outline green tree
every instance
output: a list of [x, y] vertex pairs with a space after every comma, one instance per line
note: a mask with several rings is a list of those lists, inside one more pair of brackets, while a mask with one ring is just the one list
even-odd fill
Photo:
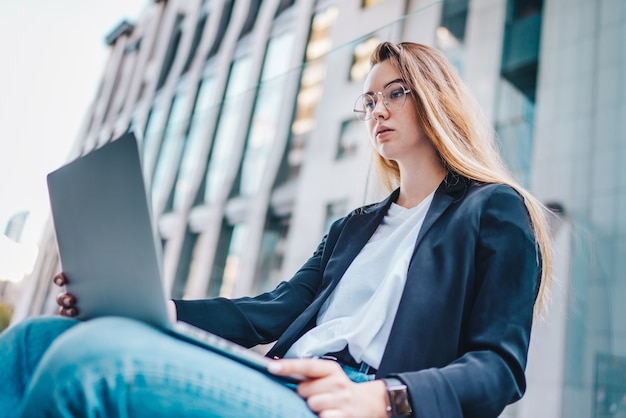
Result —
[[7, 328], [10, 322], [13, 312], [13, 307], [5, 303], [0, 303], [0, 332]]

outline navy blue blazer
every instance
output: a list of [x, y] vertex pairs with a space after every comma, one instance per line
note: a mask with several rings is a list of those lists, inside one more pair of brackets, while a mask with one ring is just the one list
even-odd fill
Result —
[[[477, 183], [450, 173], [436, 191], [416, 242], [405, 286], [385, 351], [376, 374], [377, 378], [395, 375], [408, 385], [415, 418], [497, 417], [506, 405], [521, 398], [525, 390], [525, 369], [535, 300], [537, 296], [541, 272], [540, 257], [522, 197], [509, 186]], [[297, 339], [316, 324], [317, 313], [352, 261], [367, 242], [399, 194], [397, 190], [384, 201], [357, 209], [334, 223], [312, 256], [290, 280], [279, 284], [273, 291], [257, 296], [230, 300], [222, 298], [191, 301], [176, 301], [179, 318], [248, 347], [275, 342], [268, 355], [281, 357]]]

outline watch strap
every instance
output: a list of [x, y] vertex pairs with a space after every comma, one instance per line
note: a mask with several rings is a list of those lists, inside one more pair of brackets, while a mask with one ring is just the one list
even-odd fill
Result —
[[386, 386], [388, 398], [388, 403], [387, 410], [389, 418], [399, 418], [410, 417], [413, 411], [411, 406], [407, 386], [399, 379], [394, 377], [382, 378]]

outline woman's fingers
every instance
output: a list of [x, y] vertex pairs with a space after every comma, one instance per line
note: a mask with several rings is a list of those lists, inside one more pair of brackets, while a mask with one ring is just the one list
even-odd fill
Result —
[[281, 360], [277, 360], [270, 365], [269, 368], [270, 372], [279, 375], [300, 375], [305, 376], [311, 379], [318, 379], [339, 372], [344, 373], [338, 363], [330, 360], [312, 359], [283, 359]]
[[65, 308], [61, 306], [58, 311], [59, 315], [67, 317], [75, 317], [78, 313], [78, 312], [77, 308], [73, 307], [69, 308]]
[[67, 284], [67, 279], [63, 273], [58, 273], [53, 277], [53, 281], [57, 286], [61, 287]]
[[297, 394], [305, 399], [309, 408], [321, 418], [348, 417], [369, 417], [374, 418], [387, 416], [386, 408], [387, 402], [385, 385], [381, 380], [358, 384], [351, 381], [337, 362], [331, 360], [313, 359], [284, 359], [272, 362], [268, 367], [269, 371], [277, 375], [290, 374], [301, 375], [308, 378], [297, 386]]
[[75, 305], [76, 305], [76, 299], [74, 295], [64, 292], [62, 292], [57, 295], [56, 301], [59, 306], [59, 314], [63, 316], [74, 317], [78, 314], [78, 310]]
[[62, 308], [64, 307], [64, 300], [66, 293], [64, 292], [62, 292], [57, 295], [56, 300], [57, 305]]
[[58, 305], [64, 308], [72, 308], [76, 304], [76, 300], [75, 296], [69, 293], [63, 292], [62, 292], [57, 295], [56, 301]]
[[58, 311], [59, 315], [69, 317], [74, 317], [79, 313], [75, 305], [76, 303], [76, 298], [71, 294], [66, 293], [62, 292], [57, 295], [56, 301], [59, 306], [59, 310]]
[[[78, 313], [76, 306], [76, 297], [72, 294], [65, 292], [60, 292], [56, 298], [56, 302], [59, 307], [58, 311], [59, 315], [69, 317], [75, 317]], [[67, 278], [62, 272], [57, 274], [53, 277], [53, 281], [55, 285], [61, 287], [67, 284]]]

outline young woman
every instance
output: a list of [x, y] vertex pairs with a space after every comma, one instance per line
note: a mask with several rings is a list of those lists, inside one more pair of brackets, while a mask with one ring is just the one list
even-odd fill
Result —
[[[299, 374], [308, 378], [295, 388], [234, 362], [165, 335], [128, 319], [99, 319], [82, 323], [63, 317], [30, 319], [12, 328], [0, 338], [0, 369], [5, 377], [0, 409], [25, 416], [74, 416], [313, 417], [497, 417], [507, 404], [517, 401], [525, 393], [525, 367], [534, 312], [545, 298], [551, 264], [548, 230], [542, 204], [513, 181], [499, 158], [491, 128], [452, 65], [437, 50], [417, 43], [381, 43], [371, 57], [372, 66], [354, 110], [366, 125], [382, 177], [392, 193], [383, 201], [357, 209], [333, 224], [309, 260], [293, 277], [270, 292], [251, 298], [170, 301], [172, 317], [201, 327], [247, 347], [274, 342], [267, 356], [277, 359], [269, 369], [274, 375]], [[62, 315], [74, 315], [77, 308], [71, 295], [63, 294], [59, 300]]]

